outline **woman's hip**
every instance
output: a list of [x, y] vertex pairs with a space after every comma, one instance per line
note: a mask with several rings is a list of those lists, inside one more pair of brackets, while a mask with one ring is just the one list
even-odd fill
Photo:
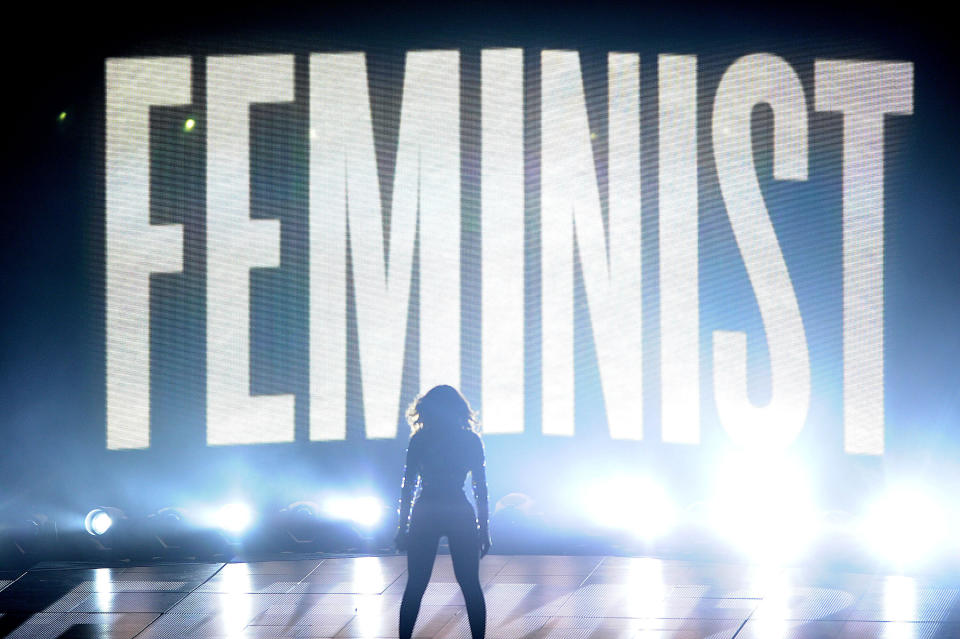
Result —
[[418, 499], [413, 508], [410, 527], [412, 533], [421, 528], [441, 529], [470, 527], [475, 528], [477, 524], [473, 506], [463, 497], [456, 500], [442, 500]]

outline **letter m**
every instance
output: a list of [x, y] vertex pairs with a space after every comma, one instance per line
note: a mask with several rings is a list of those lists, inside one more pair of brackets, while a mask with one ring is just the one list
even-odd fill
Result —
[[390, 210], [382, 205], [364, 53], [312, 54], [310, 62], [310, 440], [345, 439], [346, 427], [348, 254], [352, 269], [365, 426], [367, 437], [396, 437], [415, 246], [419, 245], [420, 351], [419, 387], [426, 388], [438, 383], [460, 384], [460, 160], [459, 55], [456, 50], [407, 53]]

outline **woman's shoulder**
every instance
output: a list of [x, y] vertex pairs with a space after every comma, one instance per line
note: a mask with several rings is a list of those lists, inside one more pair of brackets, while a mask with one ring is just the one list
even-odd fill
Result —
[[430, 432], [426, 429], [420, 429], [411, 435], [408, 446], [408, 448], [421, 447], [433, 443], [446, 446], [454, 445], [458, 447], [466, 447], [472, 449], [478, 448], [482, 450], [483, 444], [479, 433], [468, 429], [462, 429], [454, 431], [438, 432]]
[[480, 434], [472, 430], [464, 429], [465, 437], [472, 448], [476, 449], [483, 450], [483, 442]]
[[408, 443], [408, 450], [412, 450], [418, 448], [422, 446], [424, 442], [424, 434], [423, 429], [420, 429], [415, 432], [411, 434]]

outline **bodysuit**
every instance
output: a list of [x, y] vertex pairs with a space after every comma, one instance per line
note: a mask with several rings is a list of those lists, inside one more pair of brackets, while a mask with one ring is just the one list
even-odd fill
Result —
[[[400, 531], [407, 530], [408, 578], [400, 609], [400, 639], [407, 639], [411, 637], [422, 597], [428, 585], [440, 537], [447, 537], [455, 575], [464, 596], [473, 639], [480, 639], [485, 633], [485, 603], [479, 580], [480, 531], [486, 536], [488, 515], [488, 500], [485, 475], [483, 446], [479, 435], [470, 430], [459, 428], [442, 429], [425, 427], [415, 433], [409, 443], [400, 500]], [[467, 472], [472, 474], [472, 483], [477, 509], [475, 513], [463, 490]], [[420, 490], [414, 502], [414, 492], [419, 483]]]

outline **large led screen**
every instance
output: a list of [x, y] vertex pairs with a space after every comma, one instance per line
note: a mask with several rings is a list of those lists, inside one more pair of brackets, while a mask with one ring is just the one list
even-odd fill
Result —
[[[803, 24], [766, 33], [729, 16], [712, 35], [677, 25], [655, 33], [586, 25], [583, 33], [473, 31], [436, 18], [437, 37], [404, 24], [388, 36], [356, 28], [345, 37], [332, 27], [208, 33], [90, 47], [68, 89], [46, 106], [62, 114], [47, 145], [62, 150], [60, 194], [43, 173], [54, 161], [38, 151], [24, 169], [26, 193], [38, 193], [48, 214], [25, 224], [53, 238], [37, 250], [59, 266], [24, 271], [26, 304], [8, 313], [10, 333], [51, 341], [37, 350], [5, 345], [3, 398], [20, 398], [3, 425], [17, 444], [6, 451], [28, 497], [74, 509], [97, 502], [149, 509], [232, 494], [287, 503], [334, 489], [371, 489], [395, 498], [409, 429], [403, 415], [413, 398], [437, 384], [456, 385], [480, 413], [493, 499], [520, 492], [550, 511], [591, 481], [653, 476], [687, 504], [705, 498], [730, 456], [798, 462], [823, 504], [853, 504], [890, 474], [953, 476], [956, 286], [954, 183], [939, 166], [955, 164], [945, 99], [955, 91], [930, 42], [887, 38], [880, 26], [860, 40]], [[61, 360], [69, 372], [15, 376], [13, 370], [55, 371]]]

